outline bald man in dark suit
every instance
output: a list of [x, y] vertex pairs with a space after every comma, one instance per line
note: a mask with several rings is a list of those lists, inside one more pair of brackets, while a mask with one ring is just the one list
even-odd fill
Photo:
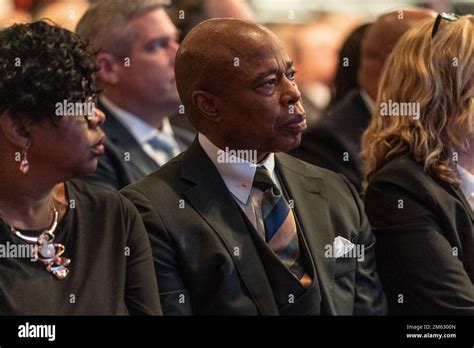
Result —
[[374, 253], [374, 239], [360, 199], [354, 187], [342, 176], [300, 161], [282, 153], [298, 145], [306, 122], [292, 62], [275, 36], [261, 25], [234, 19], [216, 19], [206, 21], [195, 27], [184, 40], [177, 54], [175, 69], [179, 94], [199, 135], [189, 149], [143, 180], [120, 191], [133, 202], [140, 212], [150, 235], [164, 315], [186, 314], [209, 315], [380, 315], [386, 313], [386, 303], [381, 284], [375, 270]]

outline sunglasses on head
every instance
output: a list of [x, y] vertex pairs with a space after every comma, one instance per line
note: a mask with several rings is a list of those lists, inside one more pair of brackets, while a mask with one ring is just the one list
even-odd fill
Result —
[[439, 30], [440, 24], [442, 19], [449, 21], [449, 22], [453, 22], [459, 19], [459, 16], [455, 14], [453, 14], [443, 13], [445, 12], [438, 14], [435, 20], [433, 27], [431, 36], [432, 38], [436, 35]]

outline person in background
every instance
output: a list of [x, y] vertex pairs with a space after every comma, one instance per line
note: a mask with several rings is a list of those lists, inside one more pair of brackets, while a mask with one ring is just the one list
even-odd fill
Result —
[[[216, 18], [234, 18], [253, 21], [256, 21], [256, 16], [248, 0], [173, 0], [171, 2], [170, 15], [174, 23], [177, 27], [179, 31], [179, 42], [181, 42], [187, 34], [194, 26], [207, 19]], [[170, 118], [172, 125], [188, 130], [196, 135], [196, 131], [190, 122], [185, 112], [178, 112]]]
[[329, 24], [320, 20], [313, 23], [308, 23], [296, 29], [295, 37], [293, 38], [294, 56], [294, 62], [299, 75], [299, 83], [301, 91], [303, 104], [307, 110], [308, 120], [308, 125], [311, 126], [320, 118], [323, 111], [329, 104], [331, 97], [331, 85], [335, 75], [337, 67], [339, 50], [341, 46], [343, 38], [338, 30]]
[[371, 25], [370, 22], [357, 27], [352, 33], [350, 33], [343, 44], [339, 54], [339, 59], [333, 85], [333, 90], [331, 103], [329, 107], [339, 102], [350, 91], [355, 88], [359, 88], [357, 78], [360, 65], [361, 45], [363, 37]]
[[168, 116], [177, 112], [181, 103], [177, 92], [173, 68], [178, 45], [177, 40], [178, 32], [165, 10], [166, 0], [103, 0], [91, 5], [78, 24], [76, 31], [80, 36], [89, 41], [94, 49], [98, 51], [97, 57], [99, 85], [104, 91], [99, 100], [99, 107], [105, 112], [107, 119], [102, 128], [108, 137], [105, 154], [99, 161], [97, 172], [84, 180], [114, 189], [119, 189], [146, 176], [186, 149], [195, 136], [191, 132], [171, 125]]
[[405, 9], [387, 13], [379, 17], [368, 30], [362, 42], [360, 65], [357, 74], [357, 79], [359, 87], [351, 91], [341, 100], [324, 113], [316, 124], [304, 133], [301, 145], [290, 153], [296, 157], [308, 162], [334, 171], [345, 175], [358, 190], [362, 193], [362, 183], [364, 179], [362, 164], [359, 156], [360, 150], [361, 137], [371, 118], [380, 74], [385, 62], [396, 43], [407, 30], [421, 20], [434, 17], [436, 13], [430, 10], [422, 9]]
[[29, 24], [15, 25], [0, 32], [0, 150], [0, 244], [10, 250], [16, 250], [15, 256], [3, 258], [0, 264], [0, 315], [117, 315], [138, 314], [159, 315], [161, 311], [149, 240], [139, 214], [132, 204], [116, 192], [87, 184], [75, 178], [92, 173], [97, 165], [98, 157], [103, 153], [104, 134], [100, 128], [104, 121], [104, 114], [95, 108], [94, 95], [97, 91], [93, 87], [97, 66], [86, 44], [76, 35], [65, 29], [41, 21]]
[[73, 32], [82, 15], [84, 14], [89, 6], [88, 0], [48, 0], [46, 1], [38, 1], [32, 9], [34, 20], [49, 19], [57, 25], [59, 25]]
[[30, 16], [27, 11], [26, 6], [20, 6], [22, 2], [10, 0], [4, 0], [0, 2], [0, 29], [8, 27], [16, 23], [26, 23], [30, 21]]
[[[459, 151], [469, 154], [470, 160], [462, 159], [466, 170], [472, 171], [474, 116], [474, 17], [441, 14], [435, 19], [429, 19], [411, 29], [397, 44], [387, 63], [382, 75], [373, 119], [363, 136], [362, 153], [367, 174], [367, 186], [365, 196], [366, 211], [377, 239], [376, 247], [377, 265], [387, 296], [390, 313], [408, 315], [474, 315], [474, 214], [462, 190]], [[404, 112], [396, 109], [402, 102], [405, 106]]]
[[170, 15], [173, 21], [180, 31], [180, 43], [190, 30], [202, 21], [213, 18], [235, 18], [245, 20], [256, 21], [256, 15], [250, 5], [248, 0], [171, 0]]
[[312, 14], [312, 19], [305, 23], [300, 23], [291, 21], [280, 23], [271, 22], [263, 24], [268, 28], [280, 39], [285, 49], [294, 60], [295, 66], [298, 72], [303, 104], [306, 110], [308, 127], [310, 127], [317, 122], [323, 112], [327, 107], [332, 97], [333, 82], [337, 64], [337, 57], [343, 39], [360, 20], [358, 17], [333, 13], [322, 12]]

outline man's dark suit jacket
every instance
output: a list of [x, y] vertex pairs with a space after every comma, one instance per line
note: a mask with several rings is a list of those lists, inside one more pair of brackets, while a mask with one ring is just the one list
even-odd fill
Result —
[[[120, 191], [136, 205], [144, 221], [151, 240], [162, 306], [165, 314], [243, 315], [275, 315], [279, 313], [266, 272], [241, 210], [232, 197], [217, 169], [196, 140], [187, 151], [177, 157], [143, 180]], [[361, 202], [355, 189], [342, 176], [308, 164], [284, 154], [276, 154], [275, 163], [283, 186], [294, 201], [296, 216], [310, 251], [312, 262], [317, 272], [317, 280], [319, 284], [321, 315], [360, 315], [385, 314], [386, 303], [379, 279], [375, 271], [374, 254], [374, 239]], [[325, 256], [325, 247], [333, 244], [335, 236], [340, 236], [365, 247], [365, 259], [359, 263], [356, 258], [334, 258]]]
[[391, 314], [474, 314], [474, 245], [473, 212], [460, 189], [439, 181], [424, 172], [422, 165], [410, 157], [404, 156], [392, 160], [382, 167], [369, 184], [365, 197], [366, 211], [377, 239], [376, 250], [377, 268], [386, 292]]
[[[101, 127], [107, 136], [104, 155], [99, 158], [97, 169], [93, 175], [83, 178], [87, 182], [118, 190], [130, 184], [143, 178], [147, 175], [158, 169], [159, 165], [149, 157], [132, 135], [122, 124], [104, 105], [99, 102], [98, 108], [104, 112], [106, 116], [106, 121]], [[192, 142], [194, 135], [187, 130], [172, 126], [176, 141], [182, 150], [185, 150]]]
[[303, 133], [302, 141], [299, 147], [289, 153], [304, 161], [342, 174], [347, 177], [360, 193], [362, 190], [363, 172], [359, 154], [361, 149], [361, 138], [371, 118], [371, 115], [358, 89], [355, 89], [350, 92], [337, 104], [332, 107], [328, 112], [323, 114], [316, 124]]

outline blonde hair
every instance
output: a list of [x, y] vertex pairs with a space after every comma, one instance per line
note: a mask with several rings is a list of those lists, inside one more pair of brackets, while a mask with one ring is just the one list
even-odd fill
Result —
[[[362, 138], [362, 155], [368, 183], [381, 167], [391, 159], [407, 154], [413, 156], [415, 160], [423, 164], [424, 170], [436, 179], [458, 186], [460, 181], [455, 168], [454, 149], [465, 149], [469, 147], [469, 139], [472, 135], [472, 129], [474, 86], [474, 16], [464, 16], [453, 22], [442, 19], [436, 36], [431, 37], [434, 19], [429, 19], [410, 29], [399, 41], [395, 47], [384, 68], [379, 85], [375, 112], [369, 125]], [[382, 116], [381, 110], [383, 105], [390, 101], [394, 103], [419, 103], [419, 119], [403, 116]]]

